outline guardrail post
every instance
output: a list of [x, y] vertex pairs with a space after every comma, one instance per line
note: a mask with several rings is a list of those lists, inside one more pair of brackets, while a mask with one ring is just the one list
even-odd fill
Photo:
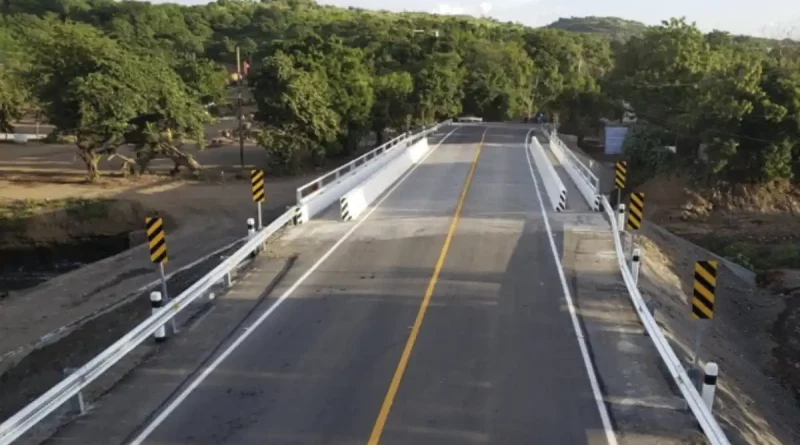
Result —
[[[163, 298], [161, 292], [157, 291], [152, 291], [150, 294], [150, 299], [152, 311], [153, 315], [164, 306]], [[154, 333], [155, 342], [160, 343], [166, 341], [166, 329], [164, 325], [161, 325]]]
[[640, 270], [640, 266], [641, 252], [639, 248], [634, 248], [631, 261], [631, 267], [634, 284], [638, 285], [638, 279]]
[[224, 285], [226, 288], [230, 288], [231, 287], [233, 283], [232, 279], [232, 275], [231, 271], [228, 271], [225, 276], [224, 279]]
[[[86, 408], [84, 400], [80, 390], [75, 396], [71, 398], [69, 404], [71, 413], [83, 414], [86, 412]], [[78, 369], [69, 367], [64, 369], [64, 373], [65, 377], [71, 375]]]
[[718, 371], [718, 365], [712, 361], [706, 364], [704, 371], [705, 373], [702, 388], [702, 398], [709, 410], [712, 410], [714, 400]]
[[625, 213], [626, 207], [624, 203], [619, 203], [618, 206], [617, 216], [618, 220], [617, 222], [619, 231], [622, 233], [624, 232], [625, 222]]

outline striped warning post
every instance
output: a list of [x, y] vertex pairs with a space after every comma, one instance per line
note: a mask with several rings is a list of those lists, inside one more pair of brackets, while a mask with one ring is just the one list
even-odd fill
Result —
[[560, 212], [565, 210], [566, 206], [567, 194], [565, 190], [562, 190], [560, 194], [559, 200], [558, 204], [556, 208], [556, 211]]
[[253, 202], [265, 202], [264, 170], [262, 170], [251, 170], [251, 183]]
[[692, 304], [692, 316], [696, 319], [712, 319], [714, 310], [715, 292], [717, 281], [717, 276], [718, 262], [713, 260], [708, 261], [697, 261], [695, 267]]
[[625, 188], [627, 181], [627, 161], [617, 161], [615, 167], [615, 185], [617, 189], [622, 190]]
[[163, 219], [159, 217], [146, 217], [146, 229], [150, 254], [151, 262], [156, 263], [165, 263], [168, 261], [167, 252], [167, 248], [163, 223]]
[[626, 230], [640, 230], [643, 218], [644, 193], [642, 191], [637, 193], [631, 193], [629, 201], [629, 206]]
[[300, 205], [298, 205], [294, 207], [293, 225], [298, 225], [303, 223], [303, 218], [302, 209]]
[[342, 220], [347, 221], [349, 221], [353, 219], [349, 209], [349, 205], [347, 199], [344, 197], [340, 199], [340, 212]]

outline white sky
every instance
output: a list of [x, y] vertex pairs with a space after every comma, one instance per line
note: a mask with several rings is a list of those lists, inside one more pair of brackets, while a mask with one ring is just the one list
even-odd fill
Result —
[[[403, 10], [480, 15], [484, 13], [504, 21], [517, 21], [532, 26], [546, 25], [561, 17], [614, 16], [643, 22], [651, 25], [672, 17], [684, 16], [704, 30], [719, 29], [735, 33], [777, 38], [791, 37], [800, 39], [800, 0], [620, 0], [569, 0], [553, 1], [531, 0], [506, 0], [502, 1], [480, 0], [443, 1], [411, 0], [317, 0], [321, 3], [342, 6], [353, 6], [371, 9]], [[155, 3], [203, 4], [209, 0], [150, 0]]]

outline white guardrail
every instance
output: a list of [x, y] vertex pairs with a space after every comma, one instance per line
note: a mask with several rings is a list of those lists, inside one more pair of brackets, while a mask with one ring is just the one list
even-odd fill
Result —
[[11, 141], [18, 143], [27, 143], [28, 141], [41, 140], [46, 138], [47, 134], [41, 134], [15, 133], [0, 133], [0, 140]]
[[590, 168], [586, 167], [568, 147], [558, 137], [556, 131], [547, 132], [550, 149], [565, 169], [584, 198], [594, 211], [600, 211], [600, 206], [599, 179]]
[[596, 192], [598, 184], [597, 178], [557, 136], [556, 131], [546, 131], [551, 142], [550, 146], [561, 150], [567, 163], [575, 166], [575, 171], [581, 173], [578, 178], [572, 177], [579, 189], [589, 187], [593, 188], [599, 200], [599, 204], [610, 221], [616, 253], [622, 277], [633, 305], [644, 327], [656, 348], [663, 362], [711, 445], [729, 445], [730, 443], [707, 405], [689, 377], [681, 361], [674, 352], [666, 338], [661, 331], [643, 299], [626, 260], [615, 210], [611, 206], [607, 197]]
[[[282, 228], [294, 222], [298, 206], [294, 206], [278, 217], [268, 225], [254, 234], [233, 254], [167, 304], [87, 363], [60, 382], [0, 425], [0, 445], [9, 445], [72, 398], [139, 345], [150, 338], [158, 330], [196, 299], [207, 294], [212, 287], [222, 281], [272, 236]], [[385, 152], [391, 145], [396, 145], [399, 137], [359, 158], [367, 159], [359, 164], [353, 161], [338, 169], [337, 176], [354, 170], [368, 160]], [[402, 135], [405, 141], [413, 142], [428, 135], [443, 125], [448, 125], [451, 121], [444, 121], [413, 135]], [[330, 172], [321, 178], [331, 177]], [[308, 184], [320, 183], [318, 179]], [[343, 170], [348, 165], [351, 170]]]
[[566, 209], [567, 197], [567, 193], [566, 188], [536, 137], [532, 129], [526, 136], [526, 140], [527, 148], [532, 156], [533, 162], [537, 169], [544, 185], [545, 190], [552, 205], [555, 211], [560, 212]]
[[77, 394], [140, 344], [151, 337], [155, 331], [162, 327], [197, 298], [206, 294], [212, 286], [225, 279], [227, 275], [277, 231], [292, 222], [294, 211], [290, 209], [261, 230], [257, 232], [240, 248], [211, 271], [175, 298], [170, 301], [168, 305], [156, 312], [94, 358], [0, 425], [0, 445], [8, 445]]
[[339, 200], [341, 196], [357, 185], [370, 175], [377, 171], [396, 156], [403, 152], [397, 148], [404, 148], [414, 143], [419, 138], [425, 137], [442, 126], [451, 124], [452, 120], [448, 120], [434, 125], [412, 135], [404, 133], [340, 167], [298, 188], [296, 193], [298, 205], [298, 222], [303, 223], [312, 218]]
[[629, 268], [626, 259], [616, 219], [617, 215], [606, 197], [602, 196], [602, 205], [611, 224], [615, 248], [620, 270], [631, 300], [649, 336], [652, 340], [662, 359], [668, 371], [674, 380], [711, 445], [729, 445], [730, 443], [708, 407], [705, 403], [685, 370], [681, 361], [674, 352], [648, 309]]

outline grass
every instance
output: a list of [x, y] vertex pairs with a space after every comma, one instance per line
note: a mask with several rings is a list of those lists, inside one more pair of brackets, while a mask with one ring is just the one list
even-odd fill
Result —
[[709, 235], [693, 241], [715, 253], [757, 272], [777, 268], [800, 268], [800, 242], [788, 242], [781, 244], [753, 244], [713, 235]]
[[0, 228], [7, 230], [19, 229], [23, 225], [24, 221], [34, 216], [48, 212], [65, 211], [70, 217], [80, 221], [85, 221], [104, 218], [108, 215], [113, 200], [101, 198], [90, 199], [80, 198], [67, 198], [54, 200], [43, 200], [23, 199], [0, 203]]

